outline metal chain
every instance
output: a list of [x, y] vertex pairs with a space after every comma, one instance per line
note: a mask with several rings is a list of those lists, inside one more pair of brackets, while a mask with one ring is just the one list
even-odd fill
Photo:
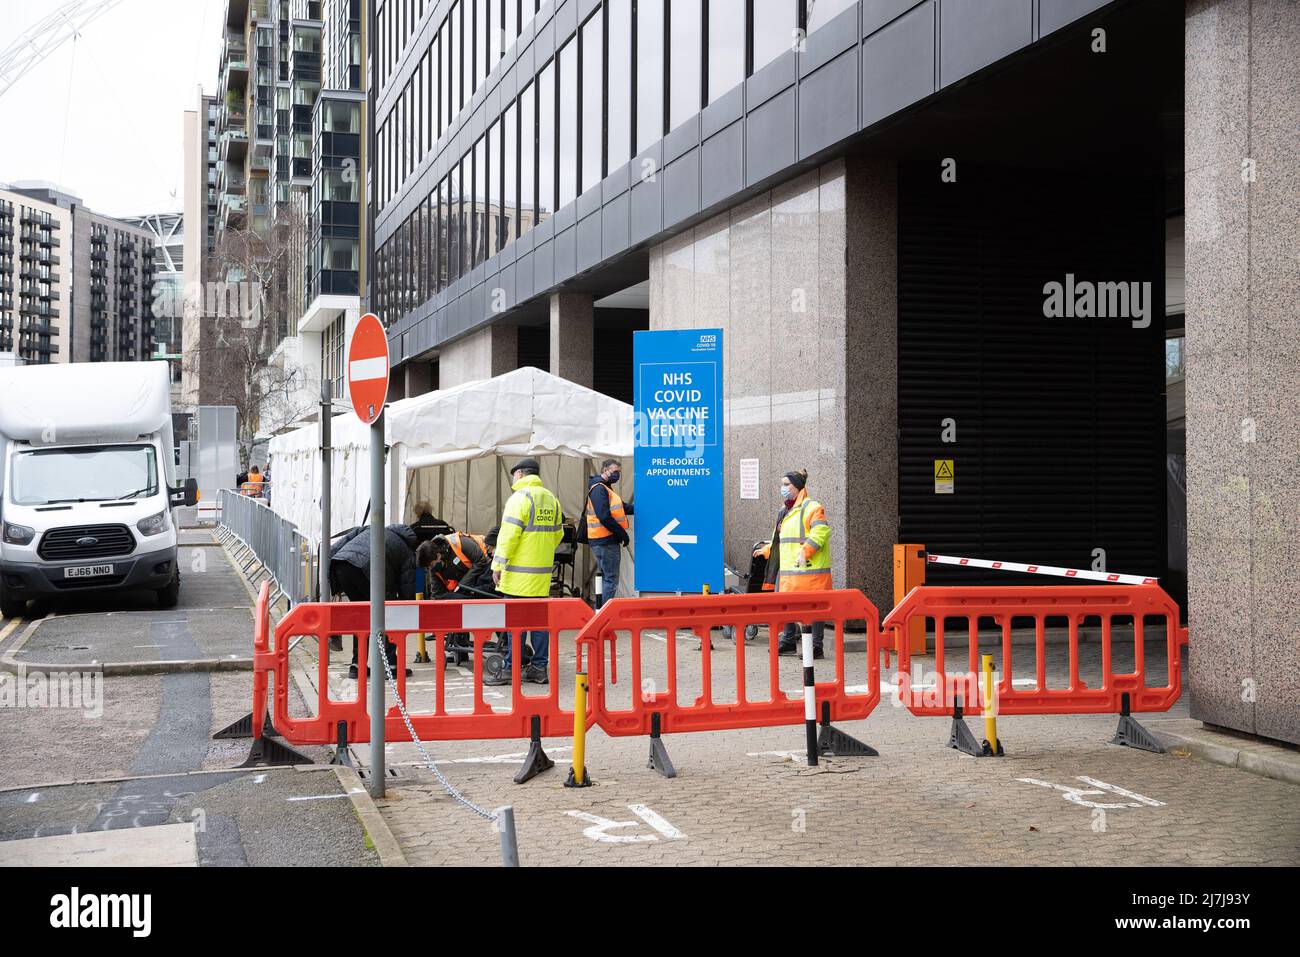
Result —
[[375, 637], [378, 656], [383, 663], [386, 677], [410, 737], [417, 747], [428, 768], [435, 776], [449, 795], [472, 812], [490, 821], [497, 822], [498, 814], [484, 810], [460, 793], [445, 777], [431, 758], [414, 729], [404, 702], [399, 694], [394, 672], [390, 666], [384, 646], [382, 633], [377, 633]]

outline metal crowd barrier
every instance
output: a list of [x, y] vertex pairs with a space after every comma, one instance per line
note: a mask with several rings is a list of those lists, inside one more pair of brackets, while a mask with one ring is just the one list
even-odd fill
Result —
[[237, 491], [223, 489], [218, 492], [220, 515], [217, 532], [224, 544], [232, 547], [235, 561], [254, 586], [265, 579], [274, 582], [275, 590], [270, 600], [273, 605], [283, 595], [293, 606], [310, 599], [317, 560], [314, 550], [292, 522], [277, 514], [262, 500], [241, 494]]

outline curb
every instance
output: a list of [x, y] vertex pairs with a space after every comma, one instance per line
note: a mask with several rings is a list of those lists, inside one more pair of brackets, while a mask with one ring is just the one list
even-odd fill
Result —
[[156, 674], [251, 671], [253, 667], [253, 658], [231, 658], [164, 661], [110, 662], [73, 662], [53, 663], [19, 660], [14, 657], [35, 632], [44, 619], [35, 619], [25, 628], [6, 653], [0, 656], [0, 667], [43, 672], [64, 672], [74, 670], [95, 670], [106, 676], [134, 676]]
[[1150, 728], [1154, 734], [1167, 749], [1180, 748], [1203, 760], [1296, 785], [1300, 785], [1300, 755], [1290, 762], [1259, 751], [1205, 740], [1176, 733]]
[[382, 867], [406, 867], [410, 866], [397, 840], [386, 823], [355, 769], [349, 767], [336, 765], [333, 769], [345, 791], [348, 795], [364, 829], [371, 839]]

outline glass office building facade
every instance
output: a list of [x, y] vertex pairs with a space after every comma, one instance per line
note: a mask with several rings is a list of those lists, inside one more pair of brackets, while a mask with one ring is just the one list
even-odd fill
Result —
[[[373, 306], [389, 323], [427, 301], [600, 184], [602, 180], [784, 54], [803, 48], [807, 36], [858, 4], [852, 0], [614, 0], [581, 4], [581, 21], [571, 36], [556, 39], [553, 53], [507, 63], [515, 71], [515, 92], [497, 97], [491, 115], [464, 123], [494, 70], [512, 55], [538, 14], [537, 0], [461, 0], [436, 5], [428, 0], [388, 0], [379, 6], [379, 67], [381, 98], [375, 171], [380, 220], [399, 199], [410, 208], [381, 240]], [[445, 169], [434, 183], [423, 173], [434, 156]]]

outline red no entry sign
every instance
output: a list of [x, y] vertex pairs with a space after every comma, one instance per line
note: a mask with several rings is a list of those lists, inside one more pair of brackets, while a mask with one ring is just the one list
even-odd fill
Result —
[[376, 315], [368, 313], [362, 317], [353, 334], [348, 355], [349, 393], [355, 413], [367, 425], [373, 424], [382, 412], [388, 391], [390, 372], [388, 342], [384, 327]]

